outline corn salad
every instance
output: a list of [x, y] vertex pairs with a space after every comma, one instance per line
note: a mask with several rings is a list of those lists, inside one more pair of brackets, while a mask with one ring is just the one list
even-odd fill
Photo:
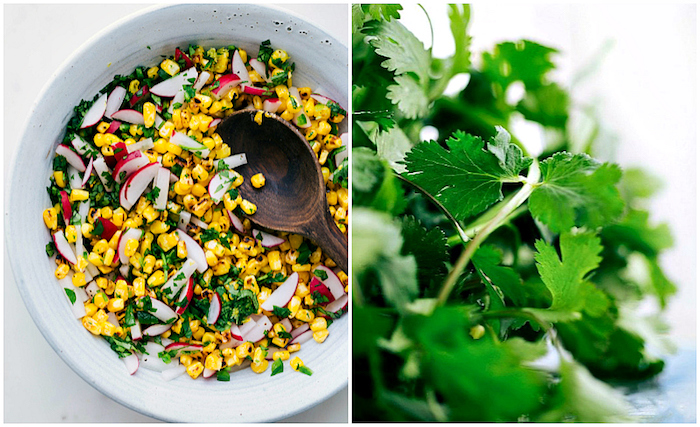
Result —
[[[338, 226], [346, 235], [349, 213], [345, 143], [338, 127], [347, 113], [329, 98], [292, 84], [293, 63], [285, 51], [271, 48], [269, 41], [262, 43], [256, 57], [236, 46], [209, 48], [192, 45], [150, 67], [138, 67], [130, 76], [116, 76], [92, 102], [82, 100], [69, 124], [63, 143], [57, 148], [48, 192], [53, 205], [44, 210], [43, 219], [53, 238], [46, 248], [49, 258], [55, 254], [55, 274], [76, 316], [89, 333], [106, 339], [133, 375], [140, 366], [160, 371], [166, 380], [186, 373], [192, 378], [216, 376], [220, 380], [228, 380], [231, 371], [248, 367], [256, 373], [280, 373], [286, 361], [294, 371], [313, 374], [295, 354], [304, 341], [325, 342], [332, 322], [347, 310], [348, 277], [321, 249], [302, 236], [270, 230], [254, 230], [249, 219], [260, 208], [242, 198], [237, 189], [245, 182], [235, 168], [245, 165], [245, 153], [233, 153], [216, 132], [218, 123], [238, 109], [249, 108], [276, 114], [298, 126], [317, 155], [327, 187], [328, 208]], [[265, 191], [265, 176], [257, 173], [249, 183], [258, 191]]]

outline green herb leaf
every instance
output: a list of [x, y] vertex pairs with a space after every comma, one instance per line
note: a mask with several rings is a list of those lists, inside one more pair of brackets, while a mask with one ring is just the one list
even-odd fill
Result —
[[278, 360], [273, 361], [271, 368], [271, 376], [273, 376], [283, 372], [283, 364], [281, 359], [276, 359]]
[[68, 288], [64, 288], [64, 290], [70, 301], [73, 306], [76, 302], [76, 295], [74, 291]]

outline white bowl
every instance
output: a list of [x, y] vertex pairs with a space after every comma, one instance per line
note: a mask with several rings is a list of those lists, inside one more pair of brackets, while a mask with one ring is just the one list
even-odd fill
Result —
[[6, 247], [20, 293], [31, 316], [49, 343], [70, 367], [92, 386], [121, 404], [146, 415], [168, 421], [193, 422], [235, 422], [272, 421], [291, 416], [320, 402], [337, 392], [348, 383], [348, 317], [344, 316], [330, 327], [330, 335], [324, 344], [319, 345], [312, 341], [304, 345], [299, 355], [314, 372], [311, 378], [287, 368], [284, 373], [272, 377], [268, 374], [258, 375], [246, 370], [232, 374], [230, 382], [191, 380], [187, 375], [165, 383], [158, 373], [142, 369], [130, 377], [122, 363], [104, 340], [92, 336], [72, 314], [53, 274], [54, 266], [45, 257], [44, 248], [51, 238], [40, 215], [50, 203], [46, 190], [55, 148], [75, 107], [81, 99], [90, 99], [117, 74], [130, 74], [135, 66], [155, 64], [161, 56], [173, 54], [175, 46], [186, 47], [190, 42], [210, 46], [234, 44], [255, 53], [261, 41], [270, 39], [273, 46], [286, 49], [295, 63], [294, 85], [323, 88], [325, 93], [347, 107], [348, 101], [348, 73], [347, 48], [313, 25], [284, 11], [262, 6], [217, 4], [213, 5], [177, 5], [147, 9], [109, 27], [82, 46], [57, 72], [43, 90], [33, 108], [10, 172], [9, 194], [6, 205]]

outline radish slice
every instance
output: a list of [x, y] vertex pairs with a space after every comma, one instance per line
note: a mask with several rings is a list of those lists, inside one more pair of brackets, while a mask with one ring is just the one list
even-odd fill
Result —
[[158, 357], [158, 353], [164, 351], [164, 347], [154, 342], [147, 342], [145, 345], [145, 353], [141, 354], [138, 354], [141, 364], [144, 368], [155, 371], [160, 372], [173, 367], [179, 365], [179, 362], [174, 361], [167, 365], [163, 360]]
[[212, 120], [208, 126], [208, 128], [213, 128], [217, 126], [222, 120], [220, 118], [216, 118]]
[[157, 113], [155, 119], [154, 124], [155, 128], [159, 130], [164, 122], [163, 118], [159, 115]]
[[131, 153], [137, 151], [145, 151], [150, 149], [154, 147], [154, 143], [151, 137], [131, 144], [127, 145], [127, 149], [128, 153]]
[[113, 312], [109, 312], [108, 315], [108, 322], [117, 327], [119, 327], [119, 322], [117, 317], [115, 313]]
[[132, 108], [142, 99], [149, 93], [149, 89], [148, 85], [144, 85], [135, 92], [132, 96], [129, 101], [129, 103]]
[[263, 247], [267, 248], [271, 248], [276, 247], [280, 245], [285, 242], [285, 239], [273, 235], [256, 229], [252, 229], [252, 234], [255, 239], [260, 242]]
[[104, 132], [109, 134], [109, 133], [113, 134], [114, 132], [118, 130], [122, 123], [116, 120], [113, 120], [110, 124], [110, 125], [106, 132]]
[[78, 170], [71, 165], [68, 165], [67, 170], [69, 185], [71, 189], [82, 189], [82, 178]]
[[93, 297], [98, 293], [100, 289], [94, 280], [92, 281], [86, 285], [85, 290], [89, 298]]
[[216, 85], [218, 83], [217, 87], [211, 90], [211, 94], [218, 100], [229, 92], [233, 88], [237, 86], [242, 82], [238, 75], [234, 74], [225, 74], [220, 77], [212, 86]]
[[290, 336], [291, 335], [293, 339], [310, 329], [310, 327], [308, 323], [303, 323], [302, 325], [295, 329], [290, 332]]
[[151, 337], [160, 335], [171, 329], [172, 325], [170, 324], [156, 324], [150, 326], [144, 330], [143, 331], [143, 336], [149, 336]]
[[198, 153], [201, 157], [205, 157], [209, 155], [210, 151], [205, 145], [188, 136], [183, 133], [179, 132], [174, 132], [170, 138], [170, 142], [176, 145], [185, 150], [190, 151], [194, 153]]
[[322, 281], [328, 288], [331, 292], [333, 296], [337, 299], [345, 294], [344, 286], [336, 274], [329, 268], [322, 265], [314, 269], [313, 273], [317, 278], [316, 273], [318, 270], [325, 272], [327, 278], [322, 280]]
[[169, 352], [175, 350], [175, 357], [178, 357], [184, 354], [191, 353], [196, 353], [201, 351], [203, 347], [197, 344], [191, 344], [180, 342], [174, 342], [166, 346], [164, 350]]
[[119, 271], [122, 276], [128, 276], [129, 270], [129, 266], [128, 264], [124, 264], [119, 267]]
[[118, 241], [117, 248], [117, 252], [119, 259], [122, 264], [127, 265], [129, 261], [129, 257], [126, 255], [125, 250], [127, 242], [132, 239], [139, 241], [143, 234], [143, 230], [138, 228], [129, 228], [121, 234]]
[[249, 61], [250, 66], [264, 79], [269, 83], [269, 79], [267, 75], [267, 69], [265, 64], [258, 60], [252, 57]]
[[155, 309], [155, 311], [151, 313], [157, 318], [164, 322], [169, 322], [174, 319], [178, 317], [176, 313], [167, 305], [161, 301], [148, 296], [151, 302], [151, 307]]
[[[194, 293], [194, 278], [190, 277], [187, 283], [185, 290], [181, 292], [177, 303], [176, 314], [180, 315], [184, 313], [191, 301], [193, 297]], [[186, 300], [186, 302], [182, 302]]]
[[334, 160], [337, 168], [340, 165], [344, 159], [348, 157], [348, 147], [347, 143], [348, 135], [347, 133], [342, 133], [340, 136], [342, 142], [340, 146], [345, 148], [346, 149], [340, 151], [335, 155], [335, 159]]
[[291, 332], [293, 329], [293, 327], [290, 320], [288, 318], [284, 318], [278, 323], [280, 323], [285, 327], [285, 331], [287, 332]]
[[[73, 275], [69, 274], [63, 279], [58, 280], [58, 283], [63, 290], [64, 295], [68, 301], [72, 311], [76, 318], [80, 319], [86, 315], [84, 303], [89, 297], [84, 289], [76, 287], [72, 284], [72, 279]], [[70, 292], [74, 298], [71, 302], [71, 297], [67, 296]]]
[[194, 64], [190, 58], [182, 51], [178, 48], [176, 48], [175, 51], [175, 55], [174, 57], [175, 61], [180, 61], [178, 60], [183, 59], [185, 62], [185, 66], [188, 67], [192, 67], [195, 65]]
[[68, 163], [75, 168], [80, 172], [83, 172], [87, 169], [81, 157], [77, 153], [73, 151], [66, 145], [60, 143], [56, 150], [56, 154], [65, 157], [67, 162]]
[[211, 76], [211, 74], [210, 73], [206, 71], [202, 71], [193, 85], [194, 90], [197, 92], [201, 91], [201, 90]]
[[[107, 100], [106, 108], [104, 114], [105, 116], [110, 117], [116, 112], [120, 109], [127, 92], [125, 88], [120, 86], [116, 86], [112, 91], [109, 96]], [[113, 131], [111, 132], [108, 131], [108, 133], [113, 133]]]
[[77, 258], [66, 238], [63, 230], [59, 230], [53, 234], [53, 238], [55, 246], [60, 255], [70, 263], [74, 265], [77, 263]]
[[263, 110], [272, 113], [277, 113], [281, 106], [282, 106], [282, 101], [277, 98], [270, 98], [263, 101]]
[[149, 159], [139, 151], [132, 152], [116, 164], [113, 174], [113, 179], [119, 184], [124, 182], [135, 172], [149, 163]]
[[143, 335], [140, 323], [137, 318], [134, 325], [130, 328], [132, 340], [136, 341], [141, 339]]
[[[197, 272], [204, 273], [208, 269], [208, 265], [206, 261], [205, 253], [202, 247], [191, 237], [184, 231], [180, 230], [175, 230], [178, 234], [179, 240], [184, 241], [187, 249], [188, 259], [193, 261], [196, 265]], [[195, 220], [194, 216], [192, 219]]]
[[128, 151], [126, 145], [123, 141], [120, 141], [114, 144], [113, 143], [114, 155], [115, 165], [117, 164], [116, 163], [122, 160], [128, 155]]
[[[76, 227], [76, 237], [75, 248], [76, 258], [83, 257], [87, 258], [87, 253], [84, 249], [84, 244], [81, 227]], [[85, 271], [85, 281], [88, 282], [92, 279], [92, 275], [87, 271]]]
[[327, 312], [333, 313], [337, 313], [343, 310], [347, 307], [348, 303], [348, 296], [349, 295], [345, 294], [340, 297], [334, 301], [328, 304], [325, 308]]
[[157, 210], [163, 210], [167, 207], [170, 172], [167, 168], [160, 168], [157, 173], [154, 183], [154, 188], [158, 188], [158, 194], [152, 206]]
[[198, 218], [196, 216], [192, 216], [190, 220], [191, 223], [198, 227], [199, 227], [204, 230], [208, 229], [208, 224], [202, 221]]
[[218, 292], [214, 292], [213, 296], [211, 300], [207, 317], [207, 322], [212, 325], [215, 324], [218, 319], [221, 312], [221, 300]]
[[183, 264], [181, 268], [161, 287], [163, 294], [169, 298], [174, 299], [187, 283], [197, 267], [197, 263], [189, 257]]
[[297, 288], [299, 280], [299, 274], [294, 271], [272, 294], [259, 306], [264, 310], [269, 312], [273, 311], [274, 306], [281, 307], [285, 307], [293, 297]]
[[82, 180], [81, 187], [81, 188], [85, 186], [92, 172], [93, 168], [93, 158], [90, 158], [90, 159], [87, 166], [86, 171]]
[[172, 100], [169, 105], [168, 109], [168, 113], [172, 115], [173, 114], [176, 107], [176, 105], [181, 104], [180, 105], [184, 104], [185, 100], [185, 92], [183, 88], [181, 87], [175, 94]]
[[230, 329], [232, 338], [239, 341], [243, 341], [242, 334], [239, 327], [234, 323], [231, 327]]
[[104, 115], [107, 104], [107, 94], [102, 94], [92, 105], [83, 118], [80, 128], [83, 129], [95, 125]]
[[178, 225], [178, 229], [185, 231], [186, 231], [187, 227], [187, 226], [190, 222], [191, 217], [191, 213], [188, 212], [184, 210], [182, 210], [179, 215]]
[[263, 96], [270, 95], [274, 92], [273, 91], [265, 89], [255, 87], [247, 85], [242, 85], [243, 91], [244, 93], [249, 94], [256, 96]]
[[86, 271], [88, 271], [92, 277], [96, 277], [100, 275], [100, 272], [95, 265], [94, 265], [88, 261], [88, 263], [86, 267]]
[[272, 324], [268, 317], [263, 315], [256, 323], [254, 328], [253, 328], [247, 333], [243, 337], [245, 341], [249, 341], [254, 343], [259, 341], [265, 337], [267, 331], [271, 330]]
[[100, 217], [98, 219], [101, 223], [104, 231], [99, 236], [104, 239], [110, 240], [114, 234], [119, 228], [111, 220]]
[[241, 84], [250, 84], [250, 79], [249, 74], [245, 65], [241, 57], [239, 50], [237, 49], [234, 53], [232, 59], [232, 72], [238, 76]]
[[257, 322], [251, 317], [250, 316], [250, 320], [240, 325], [238, 325], [240, 334], [242, 339], [247, 334], [253, 329], [256, 327]]
[[131, 124], [142, 125], [144, 124], [144, 119], [143, 114], [135, 110], [131, 109], [124, 109], [116, 112], [111, 115], [111, 118], [117, 120]]
[[165, 381], [170, 381], [186, 373], [186, 368], [183, 364], [175, 367], [163, 370], [161, 373], [161, 378]]
[[233, 183], [237, 174], [234, 175], [232, 170], [223, 170], [223, 171], [216, 173], [209, 182], [208, 189], [209, 194], [212, 200], [218, 203], [223, 197], [228, 190], [229, 190]]
[[130, 210], [132, 206], [136, 203], [146, 188], [154, 179], [160, 167], [160, 163], [150, 163], [141, 168], [132, 175], [122, 187], [124, 198], [120, 197], [120, 203], [126, 210]]
[[93, 151], [87, 142], [83, 140], [80, 136], [76, 135], [75, 135], [73, 139], [72, 138], [71, 143], [77, 152], [82, 156], [86, 155], [86, 153]]
[[150, 92], [160, 97], [165, 97], [169, 98], [174, 97], [179, 90], [181, 90], [183, 85], [190, 84], [188, 80], [192, 78], [196, 79], [198, 75], [196, 68], [192, 67], [185, 71], [159, 83], [150, 88]]
[[99, 157], [93, 162], [93, 166], [98, 177], [104, 186], [108, 191], [112, 191], [112, 186], [111, 181], [103, 174], [107, 173], [111, 177], [112, 173], [108, 166], [107, 166], [104, 157]]
[[61, 204], [63, 215], [64, 220], [67, 224], [70, 223], [70, 219], [72, 218], [72, 209], [68, 194], [66, 191], [63, 190], [59, 193], [61, 197]]
[[126, 367], [129, 374], [132, 375], [138, 370], [139, 366], [139, 360], [138, 356], [134, 353], [133, 353], [128, 356], [123, 358], [122, 359], [125, 364]]
[[209, 378], [214, 375], [217, 371], [210, 369], [206, 368], [203, 370], [202, 377], [205, 378]]
[[309, 330], [307, 330], [289, 341], [289, 344], [302, 344], [312, 339], [313, 335], [313, 331]]
[[226, 169], [234, 169], [239, 166], [247, 164], [247, 158], [245, 153], [240, 153], [221, 159], [216, 162], [216, 167], [218, 171]]
[[234, 214], [231, 211], [227, 210], [230, 219], [232, 224], [237, 231], [242, 234], [246, 234], [245, 228], [241, 220]]
[[309, 285], [309, 290], [311, 294], [317, 292], [322, 295], [326, 297], [328, 301], [325, 304], [332, 302], [336, 299], [333, 295], [330, 290], [318, 277], [314, 276], [311, 281]]

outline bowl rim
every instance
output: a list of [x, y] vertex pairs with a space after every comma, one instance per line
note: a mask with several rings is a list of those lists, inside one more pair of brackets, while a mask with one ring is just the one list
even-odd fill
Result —
[[[22, 126], [18, 145], [12, 154], [8, 177], [11, 177], [5, 197], [5, 226], [11, 225], [14, 217], [10, 209], [10, 203], [17, 191], [17, 180], [19, 164], [18, 160], [22, 144], [30, 130], [34, 111], [60, 76], [67, 72], [71, 63], [89, 51], [104, 37], [132, 21], [147, 15], [167, 9], [187, 8], [193, 6], [209, 6], [204, 4], [192, 4], [178, 3], [176, 4], [159, 4], [147, 6], [140, 10], [132, 12], [106, 26], [85, 41], [62, 61], [43, 86], [30, 108]], [[85, 369], [81, 369], [62, 349], [61, 345], [49, 332], [49, 326], [45, 320], [37, 314], [38, 308], [30, 296], [24, 280], [21, 261], [14, 251], [8, 250], [7, 254], [18, 291], [33, 321], [46, 341], [65, 363], [86, 382], [102, 394], [128, 408], [155, 419], [174, 422], [183, 421], [154, 411], [149, 406], [137, 406], [119, 394], [111, 392], [107, 384], [103, 384], [95, 380]], [[267, 422], [276, 421], [296, 415], [327, 400], [348, 385], [348, 377], [331, 388], [323, 388], [326, 392], [291, 410], [252, 422]], [[312, 22], [308, 21], [298, 13], [275, 4], [262, 3], [250, 6], [278, 12], [302, 22], [323, 37], [347, 49], [347, 44], [340, 41]], [[10, 249], [16, 244], [9, 234], [5, 232], [5, 245]], [[232, 7], [246, 4], [211, 4], [210, 6]]]

